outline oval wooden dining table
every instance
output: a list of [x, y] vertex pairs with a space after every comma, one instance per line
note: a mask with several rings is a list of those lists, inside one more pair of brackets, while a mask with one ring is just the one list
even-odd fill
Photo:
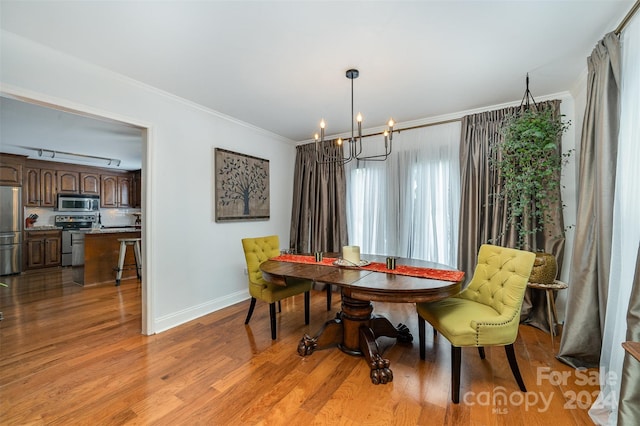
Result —
[[[385, 316], [373, 315], [373, 302], [414, 303], [434, 301], [457, 294], [461, 289], [463, 274], [458, 281], [448, 281], [439, 279], [402, 275], [393, 272], [368, 270], [357, 267], [342, 267], [324, 263], [300, 263], [275, 259], [264, 261], [260, 266], [264, 279], [274, 284], [286, 286], [287, 278], [307, 279], [316, 282], [340, 286], [342, 298], [341, 309], [333, 320], [327, 321], [313, 337], [305, 334], [299, 342], [298, 353], [302, 356], [311, 355], [315, 350], [336, 346], [349, 355], [364, 356], [370, 368], [370, 376], [373, 384], [383, 384], [393, 381], [393, 376], [388, 359], [383, 358], [375, 339], [384, 336], [394, 338], [401, 342], [411, 342], [413, 338], [408, 328], [400, 323], [396, 328]], [[413, 259], [397, 258], [396, 264], [443, 271], [455, 271], [455, 269], [441, 264]], [[367, 261], [384, 263], [386, 258], [381, 256], [362, 255]]]

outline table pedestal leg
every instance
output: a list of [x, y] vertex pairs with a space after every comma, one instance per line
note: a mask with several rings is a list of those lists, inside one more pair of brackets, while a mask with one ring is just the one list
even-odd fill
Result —
[[344, 352], [351, 355], [362, 355], [360, 339], [360, 333], [359, 331], [361, 327], [369, 327], [372, 316], [373, 306], [370, 301], [363, 301], [350, 298], [343, 293], [342, 298], [342, 310], [340, 318], [343, 322], [343, 341], [337, 346]]
[[376, 338], [384, 336], [387, 337], [396, 338], [399, 342], [406, 343], [410, 343], [413, 341], [413, 337], [410, 332], [409, 328], [405, 325], [400, 323], [397, 327], [394, 327], [390, 321], [385, 316], [376, 315], [372, 317], [370, 326]]
[[317, 348], [321, 349], [326, 347], [339, 345], [342, 341], [343, 333], [343, 323], [339, 317], [341, 313], [338, 313], [337, 318], [326, 322], [314, 337], [305, 334], [298, 344], [297, 352], [301, 356], [311, 355]]
[[342, 299], [342, 311], [338, 313], [337, 318], [327, 322], [314, 337], [305, 334], [298, 346], [298, 353], [302, 356], [310, 355], [318, 348], [336, 345], [344, 352], [351, 355], [364, 356], [371, 370], [370, 376], [373, 384], [384, 384], [393, 381], [393, 374], [389, 367], [390, 363], [388, 359], [383, 359], [375, 338], [384, 336], [395, 338], [402, 342], [410, 342], [414, 339], [405, 325], [401, 324], [396, 328], [384, 316], [372, 315], [374, 305], [369, 301], [364, 301], [351, 298], [343, 290]]
[[382, 357], [375, 339], [377, 339], [370, 327], [362, 326], [359, 330], [361, 350], [370, 368], [370, 377], [373, 384], [385, 384], [393, 380], [393, 374], [390, 368], [390, 360], [382, 358]]

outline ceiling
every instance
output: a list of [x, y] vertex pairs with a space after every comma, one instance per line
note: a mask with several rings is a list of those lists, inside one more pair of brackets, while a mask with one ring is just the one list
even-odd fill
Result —
[[[113, 121], [80, 115], [0, 96], [0, 137], [2, 152], [27, 156], [30, 158], [127, 170], [136, 170], [141, 169], [143, 133], [142, 129]], [[82, 157], [70, 156], [65, 153], [99, 156], [113, 161]], [[56, 151], [54, 156], [51, 151], [39, 151], [43, 148]]]
[[[1, 1], [1, 22], [2, 29], [98, 65], [294, 141], [309, 140], [324, 117], [329, 136], [350, 130], [351, 88], [344, 71], [357, 67], [361, 76], [354, 81], [354, 108], [364, 116], [364, 128], [375, 129], [393, 117], [401, 129], [404, 123], [520, 100], [524, 92], [526, 73], [530, 75], [530, 89], [535, 97], [568, 91], [586, 68], [586, 59], [599, 39], [614, 29], [633, 5], [634, 0], [572, 1], [358, 1], [89, 1]], [[24, 114], [17, 122], [36, 128], [38, 112], [2, 99], [2, 118]], [[88, 142], [85, 137], [85, 147], [101, 154], [107, 151], [110, 141]], [[131, 130], [114, 129], [125, 139]]]

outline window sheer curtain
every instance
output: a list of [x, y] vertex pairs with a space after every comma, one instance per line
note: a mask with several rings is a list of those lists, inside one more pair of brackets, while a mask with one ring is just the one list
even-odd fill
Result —
[[[452, 266], [457, 266], [457, 242], [460, 193], [458, 152], [460, 137], [460, 122], [455, 122], [394, 133], [393, 152], [386, 161], [350, 162], [345, 167], [347, 178], [347, 219], [350, 244], [360, 246], [362, 253], [397, 256], [432, 261]], [[381, 136], [363, 139], [363, 155], [377, 155], [383, 146]]]
[[[638, 121], [640, 114], [640, 16], [636, 15], [620, 36], [621, 55], [620, 86], [620, 123], [618, 137], [618, 153], [616, 166], [615, 195], [613, 206], [613, 227], [608, 288], [600, 357], [600, 365], [611, 375], [615, 374], [616, 380], [602, 382], [600, 396], [589, 413], [596, 424], [616, 424], [616, 419], [620, 425], [640, 425], [640, 364], [629, 356], [626, 360], [621, 343], [626, 340], [640, 341], [640, 264], [638, 259], [640, 240], [640, 222], [637, 215], [640, 210], [640, 177], [638, 171], [640, 160], [640, 125]], [[620, 401], [619, 413], [616, 406], [610, 401]], [[605, 39], [618, 36], [610, 33]]]

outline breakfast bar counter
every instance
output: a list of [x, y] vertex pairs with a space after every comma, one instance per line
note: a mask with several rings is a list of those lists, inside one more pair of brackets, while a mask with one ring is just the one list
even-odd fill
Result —
[[[115, 284], [120, 245], [119, 238], [141, 238], [141, 230], [134, 228], [117, 228], [115, 229], [100, 229], [88, 231], [72, 231], [73, 245], [73, 281], [84, 286], [111, 283]], [[122, 273], [122, 279], [137, 278], [135, 267], [125, 269]], [[133, 250], [127, 250], [124, 265], [136, 265]]]

